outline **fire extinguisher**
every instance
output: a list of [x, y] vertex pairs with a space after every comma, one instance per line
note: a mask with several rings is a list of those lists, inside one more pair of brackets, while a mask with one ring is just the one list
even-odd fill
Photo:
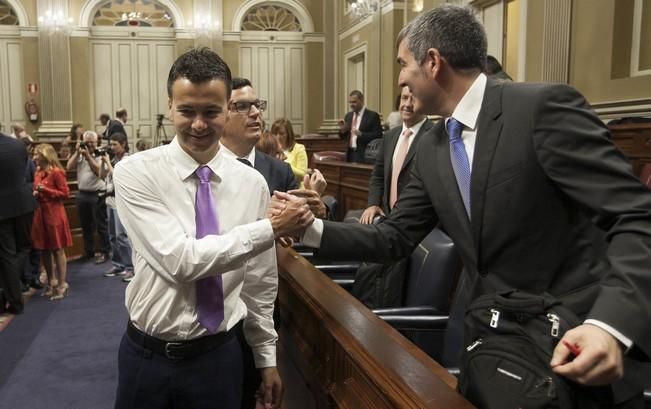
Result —
[[34, 124], [38, 122], [39, 118], [39, 108], [37, 104], [33, 98], [31, 98], [26, 102], [25, 107], [25, 111], [30, 122]]

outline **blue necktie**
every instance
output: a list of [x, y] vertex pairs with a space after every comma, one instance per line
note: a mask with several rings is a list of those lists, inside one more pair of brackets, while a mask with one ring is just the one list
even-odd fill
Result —
[[[215, 333], [224, 318], [224, 300], [222, 279], [221, 274], [200, 279], [196, 281], [197, 314], [199, 323], [210, 332]], [[207, 235], [217, 235], [219, 231], [218, 221], [216, 211], [216, 205], [212, 193], [210, 183], [210, 179], [213, 172], [208, 166], [201, 166], [195, 172], [200, 181], [196, 195], [195, 209], [196, 235], [199, 239]]]
[[471, 171], [468, 158], [463, 141], [461, 137], [463, 126], [460, 122], [453, 118], [449, 118], [447, 128], [449, 136], [451, 160], [460, 193], [467, 213], [470, 219], [470, 191]]

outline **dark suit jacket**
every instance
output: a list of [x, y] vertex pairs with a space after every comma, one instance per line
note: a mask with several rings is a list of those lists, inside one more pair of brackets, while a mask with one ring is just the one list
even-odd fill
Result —
[[[383, 138], [369, 182], [368, 206], [381, 206], [387, 215], [389, 212], [389, 199], [393, 165], [393, 155], [402, 131], [402, 126], [399, 126], [385, 132]], [[398, 196], [407, 184], [414, 157], [417, 150], [417, 144], [419, 140], [432, 126], [432, 122], [427, 118], [419, 130], [419, 132], [415, 135], [399, 174], [398, 181]]]
[[32, 186], [26, 182], [26, 172], [28, 157], [25, 144], [18, 140], [0, 133], [0, 176], [0, 216], [0, 220], [8, 219], [35, 211], [36, 202], [32, 193]]
[[625, 379], [614, 384], [615, 396], [620, 399], [642, 390], [649, 382], [648, 364], [641, 363], [651, 358], [651, 296], [651, 194], [632, 173], [630, 165], [610, 140], [609, 132], [579, 93], [565, 85], [508, 83], [489, 80], [478, 120], [471, 183], [471, 219], [466, 215], [451, 164], [449, 141], [442, 120], [420, 142], [410, 181], [388, 219], [379, 225], [345, 225], [326, 222], [319, 255], [348, 259], [361, 258], [377, 260], [405, 257], [439, 221], [453, 240], [467, 270], [473, 278], [473, 298], [488, 288], [513, 288], [535, 293], [546, 291], [562, 299], [579, 317], [596, 319], [612, 326], [635, 343], [625, 360]]
[[[367, 108], [365, 108], [363, 116], [361, 118], [358, 128], [361, 133], [357, 138], [357, 149], [354, 161], [362, 163], [364, 158], [364, 152], [368, 143], [372, 140], [382, 137], [382, 127], [379, 114]], [[345, 115], [344, 120], [349, 130], [352, 123], [353, 114], [352, 110]], [[350, 135], [350, 131], [339, 133], [340, 138], [345, 139], [349, 139]]]
[[123, 125], [119, 120], [115, 119], [110, 119], [110, 121], [104, 133], [104, 137], [109, 141], [110, 141], [111, 134], [112, 135], [116, 133], [122, 133], [127, 136], [125, 129]]
[[282, 161], [272, 157], [256, 149], [255, 154], [255, 161], [254, 168], [262, 174], [267, 182], [271, 195], [275, 190], [283, 192], [298, 188], [298, 186], [290, 165]]

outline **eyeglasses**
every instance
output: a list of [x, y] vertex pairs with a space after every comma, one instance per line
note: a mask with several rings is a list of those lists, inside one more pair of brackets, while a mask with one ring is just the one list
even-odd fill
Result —
[[235, 101], [231, 102], [231, 109], [236, 111], [241, 114], [248, 114], [250, 111], [252, 106], [255, 106], [258, 111], [263, 112], [267, 109], [267, 100], [257, 100], [255, 101]]

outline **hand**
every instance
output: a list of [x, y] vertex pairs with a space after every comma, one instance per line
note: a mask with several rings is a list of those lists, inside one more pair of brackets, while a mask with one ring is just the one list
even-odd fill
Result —
[[314, 221], [314, 216], [309, 207], [306, 200], [286, 193], [275, 191], [271, 202], [267, 211], [267, 216], [271, 222], [275, 237], [293, 236], [301, 232]]
[[313, 169], [312, 175], [306, 174], [303, 181], [305, 189], [315, 190], [320, 196], [324, 193], [327, 187], [327, 182], [324, 177], [322, 173], [317, 169]]
[[338, 123], [339, 129], [341, 133], [344, 133], [349, 131], [349, 129], [344, 120], [339, 120]]
[[[550, 363], [553, 371], [557, 374], [584, 385], [603, 385], [611, 383], [623, 376], [623, 357], [622, 346], [611, 334], [597, 326], [587, 324], [583, 324], [571, 330], [567, 331], [554, 350], [552, 359]], [[562, 341], [575, 345], [580, 351], [579, 355], [570, 360], [571, 351]]]
[[276, 242], [282, 246], [283, 247], [287, 248], [292, 246], [294, 241], [295, 240], [291, 237], [280, 237], [276, 239]]
[[372, 224], [375, 217], [379, 215], [385, 216], [383, 215], [385, 215], [383, 211], [380, 207], [374, 205], [369, 207], [365, 209], [360, 218], [359, 222], [362, 224]]
[[259, 389], [256, 395], [256, 409], [280, 409], [283, 395], [283, 385], [276, 367], [260, 368], [262, 381]]
[[352, 129], [352, 133], [357, 136], [360, 136], [361, 135], [361, 131], [358, 129], [354, 129], [353, 131]]
[[327, 212], [325, 204], [321, 201], [320, 196], [317, 191], [306, 189], [297, 189], [288, 191], [289, 194], [305, 198], [310, 209], [314, 216], [318, 218], [322, 218], [326, 217]]

